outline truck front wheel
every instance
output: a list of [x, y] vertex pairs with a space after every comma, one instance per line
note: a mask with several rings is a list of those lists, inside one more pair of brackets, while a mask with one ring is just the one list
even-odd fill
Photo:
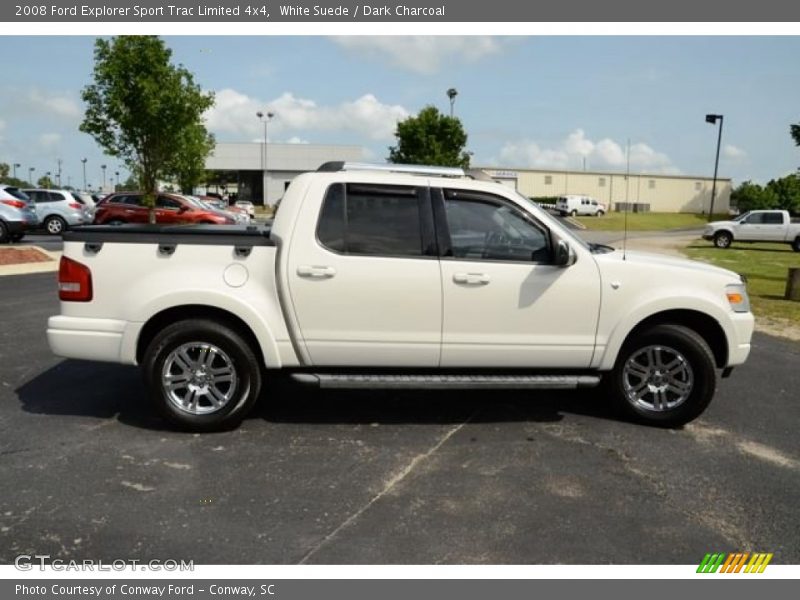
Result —
[[696, 418], [706, 409], [714, 394], [716, 386], [715, 364], [713, 354], [705, 340], [694, 331], [684, 326], [668, 324], [653, 327], [625, 343], [619, 355], [614, 370], [607, 376], [606, 385], [615, 408], [622, 416], [647, 424], [666, 427], [680, 426]]
[[732, 241], [732, 235], [728, 232], [724, 231], [720, 231], [714, 235], [713, 240], [714, 245], [718, 248], [727, 248], [731, 245]]
[[239, 333], [225, 325], [205, 319], [190, 319], [172, 324], [161, 331], [148, 346], [142, 363], [144, 376], [150, 397], [156, 408], [165, 419], [181, 428], [193, 431], [206, 431], [225, 430], [238, 426], [257, 400], [262, 382], [260, 363], [249, 344]]

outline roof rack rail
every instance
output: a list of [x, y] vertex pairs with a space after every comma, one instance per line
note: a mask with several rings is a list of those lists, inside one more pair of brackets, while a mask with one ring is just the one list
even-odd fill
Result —
[[466, 174], [463, 168], [422, 165], [398, 164], [378, 164], [336, 161], [331, 161], [323, 164], [316, 170], [320, 172], [361, 171], [371, 171], [425, 175], [443, 177], [463, 178]]

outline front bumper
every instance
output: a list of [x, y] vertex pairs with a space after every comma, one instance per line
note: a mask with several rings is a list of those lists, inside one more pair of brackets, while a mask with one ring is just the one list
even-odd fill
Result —
[[34, 220], [28, 220], [26, 221], [4, 221], [8, 230], [11, 235], [19, 235], [36, 229], [39, 225], [38, 221]]
[[750, 312], [745, 313], [734, 313], [731, 319], [733, 326], [733, 336], [729, 338], [728, 360], [726, 366], [731, 367], [743, 364], [748, 357], [751, 349], [751, 340], [754, 329], [754, 315]]

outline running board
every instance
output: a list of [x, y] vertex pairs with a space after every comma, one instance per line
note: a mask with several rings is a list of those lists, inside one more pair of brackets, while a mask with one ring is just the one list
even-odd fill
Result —
[[290, 377], [297, 382], [317, 386], [327, 389], [500, 389], [572, 389], [596, 387], [602, 378], [598, 375], [467, 375], [438, 374], [425, 375], [379, 374], [337, 374], [315, 373], [295, 373]]

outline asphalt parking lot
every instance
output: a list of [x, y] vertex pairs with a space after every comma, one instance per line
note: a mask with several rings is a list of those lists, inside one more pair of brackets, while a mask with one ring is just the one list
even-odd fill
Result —
[[798, 448], [800, 346], [757, 333], [750, 361], [721, 383], [717, 397], [703, 418], [681, 430], [659, 430], [616, 421], [594, 393], [312, 392], [275, 381], [258, 410], [235, 432], [199, 435], [170, 431], [145, 406], [137, 369], [116, 365], [61, 360], [51, 355], [45, 341], [45, 318], [57, 311], [54, 274], [0, 277], [0, 431], [0, 563], [10, 563], [17, 554], [44, 554], [67, 559], [194, 559], [198, 564], [321, 563], [588, 563], [697, 564], [706, 552], [748, 550], [775, 553], [774, 564], [800, 563], [800, 455]]

